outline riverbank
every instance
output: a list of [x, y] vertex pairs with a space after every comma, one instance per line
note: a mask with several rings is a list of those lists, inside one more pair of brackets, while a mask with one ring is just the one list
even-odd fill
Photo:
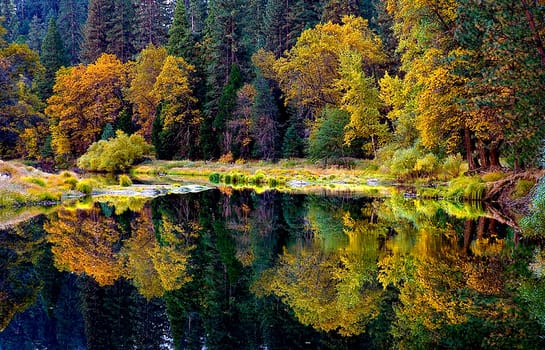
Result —
[[89, 194], [94, 196], [114, 192], [129, 196], [155, 195], [158, 193], [187, 190], [187, 182], [204, 186], [251, 188], [259, 192], [273, 189], [286, 192], [319, 193], [326, 191], [336, 193], [345, 193], [356, 192], [371, 196], [385, 197], [400, 193], [407, 198], [440, 199], [459, 201], [465, 200], [494, 202], [522, 213], [526, 212], [532, 189], [544, 171], [535, 170], [517, 174], [499, 171], [469, 176], [461, 175], [463, 167], [457, 177], [441, 174], [432, 176], [400, 180], [389, 174], [381, 172], [376, 165], [368, 161], [355, 161], [350, 168], [336, 167], [324, 168], [303, 159], [285, 160], [275, 163], [262, 161], [228, 164], [216, 162], [194, 161], [153, 161], [133, 167], [130, 174], [139, 186], [124, 187], [91, 178], [82, 180], [74, 173], [49, 174], [17, 162], [0, 162], [0, 207], [56, 204], [63, 199]]

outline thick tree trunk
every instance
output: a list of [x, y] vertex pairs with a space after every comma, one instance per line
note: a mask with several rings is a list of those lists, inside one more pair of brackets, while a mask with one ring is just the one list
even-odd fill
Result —
[[476, 164], [474, 161], [472, 153], [473, 153], [473, 148], [471, 138], [471, 134], [469, 128], [465, 128], [464, 131], [464, 142], [466, 154], [466, 158], [468, 163], [469, 171], [475, 170], [476, 168]]

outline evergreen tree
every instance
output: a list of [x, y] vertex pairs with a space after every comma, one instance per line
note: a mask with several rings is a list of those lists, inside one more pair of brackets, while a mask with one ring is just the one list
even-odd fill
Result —
[[107, 34], [110, 30], [111, 18], [113, 11], [113, 0], [90, 0], [87, 20], [84, 29], [84, 41], [82, 47], [82, 61], [88, 63], [94, 62], [101, 54], [107, 52], [108, 45]]
[[40, 88], [40, 92], [44, 98], [51, 95], [53, 86], [55, 81], [55, 75], [59, 68], [68, 64], [62, 40], [54, 18], [51, 18], [48, 27], [47, 33], [43, 40], [40, 58], [41, 62], [45, 68], [45, 76], [39, 87]]
[[134, 40], [133, 45], [138, 52], [150, 44], [157, 46], [165, 45], [168, 35], [168, 29], [172, 15], [172, 4], [166, 0], [137, 0], [135, 3], [135, 21]]
[[135, 16], [131, 0], [113, 0], [113, 14], [108, 25], [109, 29], [107, 33], [107, 52], [115, 54], [119, 59], [125, 62], [132, 58], [136, 53], [133, 44], [133, 27]]
[[265, 40], [265, 48], [274, 53], [276, 57], [279, 57], [284, 51], [288, 49], [289, 31], [289, 25], [287, 19], [288, 8], [286, 6], [287, 2], [282, 0], [268, 0], [266, 6], [263, 19], [263, 28]]
[[58, 23], [59, 31], [63, 33], [66, 52], [67, 52], [70, 64], [76, 64], [79, 60], [80, 53], [83, 40], [83, 33], [82, 29], [87, 17], [87, 1], [81, 0], [59, 0], [59, 12]]
[[358, 2], [357, 0], [329, 0], [325, 5], [323, 10], [322, 17], [322, 21], [325, 22], [330, 21], [334, 23], [340, 24], [343, 16], [350, 15], [356, 16], [359, 15]]
[[7, 31], [5, 38], [8, 42], [14, 42], [17, 37], [19, 33], [19, 24], [17, 16], [15, 4], [13, 0], [0, 0], [0, 17], [4, 18], [3, 26]]
[[278, 144], [279, 128], [278, 122], [279, 112], [273, 93], [268, 81], [259, 73], [254, 82], [256, 93], [253, 113], [254, 117], [252, 134], [255, 142], [254, 156], [263, 159], [275, 159], [279, 154]]
[[[227, 121], [232, 119], [232, 114], [236, 105], [237, 95], [237, 91], [242, 87], [243, 81], [240, 69], [237, 64], [233, 64], [230, 73], [228, 83], [224, 88], [218, 102], [218, 111], [214, 119], [213, 126], [217, 133], [221, 133], [225, 131]], [[220, 136], [217, 145], [222, 154], [229, 153], [230, 145], [225, 144], [225, 140], [223, 136]]]
[[193, 35], [187, 19], [186, 5], [184, 0], [178, 0], [174, 12], [174, 17], [172, 25], [169, 30], [168, 35], [169, 36], [167, 46], [168, 55], [182, 57], [192, 63], [194, 48], [194, 44], [195, 44]]
[[282, 148], [282, 156], [285, 158], [300, 157], [304, 157], [305, 143], [303, 136], [304, 127], [295, 117], [290, 120], [289, 128], [288, 127], [284, 136]]
[[29, 25], [29, 29], [26, 42], [29, 47], [33, 50], [37, 52], [41, 51], [42, 40], [46, 33], [46, 29], [44, 24], [39, 17], [35, 15], [32, 19]]

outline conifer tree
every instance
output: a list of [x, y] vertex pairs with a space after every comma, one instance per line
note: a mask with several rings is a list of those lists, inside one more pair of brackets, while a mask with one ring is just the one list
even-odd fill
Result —
[[79, 60], [80, 53], [83, 40], [83, 33], [82, 29], [87, 17], [87, 2], [80, 0], [59, 0], [59, 8], [58, 27], [60, 32], [63, 33], [65, 47], [70, 64], [76, 64]]
[[133, 45], [137, 51], [139, 51], [147, 46], [147, 45], [152, 44], [156, 46], [160, 46], [166, 43], [168, 35], [168, 29], [172, 15], [172, 6], [170, 2], [165, 0], [135, 0], [135, 21], [134, 40]]
[[[229, 79], [227, 85], [223, 89], [218, 102], [218, 111], [214, 119], [213, 126], [217, 133], [225, 132], [226, 122], [232, 118], [232, 114], [236, 106], [237, 92], [242, 86], [243, 81], [240, 69], [237, 64], [233, 64], [229, 75]], [[220, 135], [218, 142], [218, 147], [223, 155], [228, 152], [230, 145], [224, 144], [224, 137]]]
[[47, 97], [51, 95], [53, 85], [55, 81], [55, 75], [59, 68], [66, 65], [68, 63], [60, 33], [57, 27], [55, 19], [51, 18], [49, 22], [47, 33], [43, 40], [41, 48], [40, 60], [45, 69], [45, 75], [43, 81], [39, 84], [40, 92], [43, 97]]
[[194, 39], [187, 18], [186, 4], [184, 0], [178, 0], [174, 12], [174, 16], [172, 25], [169, 30], [167, 48], [168, 54], [173, 56], [182, 57], [191, 62], [194, 48]]
[[325, 5], [323, 10], [322, 17], [322, 21], [325, 22], [330, 21], [334, 23], [341, 23], [342, 18], [347, 15], [352, 15], [357, 16], [359, 13], [357, 0], [329, 0]]
[[113, 0], [90, 0], [87, 20], [84, 29], [84, 42], [82, 48], [82, 61], [88, 63], [93, 62], [103, 53], [107, 52], [108, 45], [107, 34], [110, 31], [111, 17], [113, 10]]
[[32, 19], [29, 25], [29, 30], [26, 42], [29, 47], [33, 50], [37, 52], [41, 51], [42, 40], [45, 35], [46, 31], [45, 25], [39, 17], [35, 15]]
[[132, 58], [136, 52], [133, 45], [134, 31], [133, 24], [135, 17], [134, 11], [131, 0], [113, 0], [113, 6], [114, 12], [110, 19], [109, 26], [108, 24], [109, 29], [107, 33], [107, 52], [115, 54], [121, 61], [125, 62]]

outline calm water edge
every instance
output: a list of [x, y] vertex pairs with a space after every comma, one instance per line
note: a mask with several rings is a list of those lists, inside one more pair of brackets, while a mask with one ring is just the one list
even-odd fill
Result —
[[112, 196], [67, 203], [42, 214], [7, 213], [11, 223], [0, 225], [0, 350], [53, 349], [476, 349], [545, 349], [545, 255], [539, 244], [522, 241], [516, 229], [503, 224], [500, 216], [478, 205], [408, 199], [402, 197], [372, 198], [353, 195], [300, 195], [221, 188], [199, 193], [163, 196], [152, 200]]

